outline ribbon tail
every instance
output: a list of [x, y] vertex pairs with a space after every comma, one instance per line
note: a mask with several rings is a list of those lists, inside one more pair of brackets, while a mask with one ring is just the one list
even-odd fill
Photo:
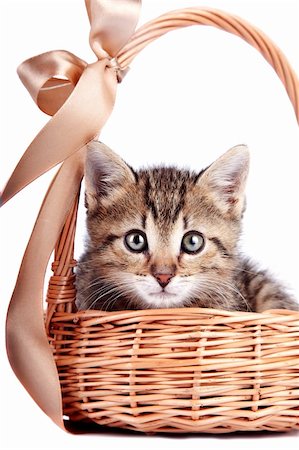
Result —
[[44, 278], [47, 265], [67, 216], [78, 193], [84, 169], [85, 148], [82, 149], [62, 164], [47, 193], [25, 252], [12, 298], [8, 309], [6, 328], [6, 340], [8, 357], [14, 372], [32, 397], [45, 413], [58, 425], [63, 429], [61, 392], [58, 375], [52, 352], [49, 345], [44, 324], [43, 297]]
[[63, 106], [52, 118], [39, 133], [26, 150], [7, 183], [0, 197], [1, 206], [21, 190], [41, 175], [73, 154], [97, 135], [107, 120], [113, 108], [116, 92], [117, 80], [115, 71], [107, 66], [108, 60], [102, 60], [88, 66], [84, 71], [75, 89]]
[[77, 195], [84, 170], [85, 158], [85, 143], [91, 140], [99, 132], [113, 109], [117, 83], [115, 72], [107, 67], [107, 61], [100, 61], [88, 67], [84, 72], [73, 94], [58, 113], [54, 116], [34, 140], [16, 168], [3, 193], [2, 199], [5, 202], [25, 186], [50, 168], [65, 159], [47, 193], [25, 252], [7, 315], [6, 332], [7, 352], [11, 365], [17, 376], [35, 401], [48, 416], [59, 426], [64, 429], [60, 385], [56, 367], [45, 329], [43, 305], [43, 290], [45, 274], [48, 262], [59, 237], [67, 216]]

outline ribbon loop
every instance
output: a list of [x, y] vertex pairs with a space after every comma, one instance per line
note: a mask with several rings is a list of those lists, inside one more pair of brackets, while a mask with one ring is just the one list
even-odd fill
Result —
[[137, 24], [140, 10], [140, 0], [118, 0], [114, 1], [92, 0], [85, 0], [86, 7], [91, 27], [89, 40], [91, 48], [99, 59], [108, 57], [112, 58], [116, 56], [119, 50], [126, 44], [133, 34]]
[[40, 109], [47, 114], [52, 116], [58, 111], [70, 95], [87, 65], [87, 63], [70, 52], [62, 50], [57, 50], [44, 53], [31, 58], [23, 62], [17, 69], [18, 74], [22, 82], [25, 86], [33, 99]]

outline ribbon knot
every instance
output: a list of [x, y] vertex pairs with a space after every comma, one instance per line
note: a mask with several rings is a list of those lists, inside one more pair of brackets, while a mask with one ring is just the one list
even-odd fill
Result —
[[[89, 40], [91, 47], [98, 59], [96, 63], [89, 64], [69, 51], [62, 50], [50, 51], [28, 59], [18, 67], [18, 75], [39, 108], [44, 112], [53, 117], [35, 138], [25, 152], [6, 185], [0, 198], [1, 206], [23, 188], [48, 170], [66, 159], [96, 137], [110, 114], [114, 103], [117, 82], [121, 82], [128, 69], [119, 65], [117, 55], [134, 33], [139, 15], [140, 0], [109, 0], [85, 0], [86, 7], [91, 27]], [[106, 106], [102, 107], [103, 102]]]
[[118, 83], [121, 83], [123, 79], [128, 72], [129, 71], [129, 67], [123, 68], [120, 65], [116, 57], [108, 60], [108, 67], [112, 68], [115, 71]]

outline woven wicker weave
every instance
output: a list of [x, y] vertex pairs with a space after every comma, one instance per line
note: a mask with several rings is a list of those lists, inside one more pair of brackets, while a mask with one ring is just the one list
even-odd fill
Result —
[[[111, 313], [96, 311], [75, 312], [75, 297], [73, 248], [77, 207], [76, 203], [66, 223], [56, 248], [55, 259], [47, 297], [48, 307], [46, 325], [60, 377], [65, 414], [73, 421], [92, 421], [102, 425], [127, 428], [147, 432], [206, 432], [221, 433], [239, 430], [259, 430], [286, 431], [292, 428], [299, 428], [299, 313], [279, 311], [260, 314], [228, 312], [199, 309], [181, 309], [134, 311]], [[274, 44], [259, 31], [241, 20], [218, 11], [190, 9], [164, 15], [139, 29], [117, 58], [121, 68], [126, 68], [140, 50], [153, 40], [170, 30], [196, 24], [211, 25], [240, 36], [257, 49], [274, 68], [285, 86], [298, 118], [298, 87], [295, 75], [284, 57]]]
[[239, 430], [273, 430], [286, 431], [299, 425], [299, 378], [298, 342], [299, 336], [299, 318], [297, 313], [274, 314], [232, 313], [192, 308], [184, 309], [109, 313], [92, 311], [75, 314], [56, 313], [52, 321], [53, 345], [61, 382], [65, 412], [73, 420], [90, 419], [102, 425], [134, 429], [145, 432], [206, 432], [221, 433]]

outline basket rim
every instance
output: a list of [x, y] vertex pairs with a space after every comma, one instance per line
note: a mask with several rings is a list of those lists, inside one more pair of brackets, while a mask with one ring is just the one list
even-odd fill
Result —
[[152, 319], [159, 320], [164, 317], [191, 318], [207, 317], [211, 318], [214, 317], [231, 319], [234, 321], [244, 322], [250, 320], [259, 320], [276, 319], [280, 321], [299, 320], [299, 311], [283, 309], [274, 309], [265, 311], [260, 313], [251, 311], [232, 311], [208, 308], [201, 308], [197, 307], [189, 308], [162, 308], [139, 310], [106, 311], [93, 309], [87, 310], [83, 310], [74, 312], [56, 311], [52, 318], [52, 322], [58, 321], [62, 318], [67, 318], [75, 320], [82, 320], [90, 318], [98, 318], [106, 322], [121, 319], [133, 319], [148, 320]]

